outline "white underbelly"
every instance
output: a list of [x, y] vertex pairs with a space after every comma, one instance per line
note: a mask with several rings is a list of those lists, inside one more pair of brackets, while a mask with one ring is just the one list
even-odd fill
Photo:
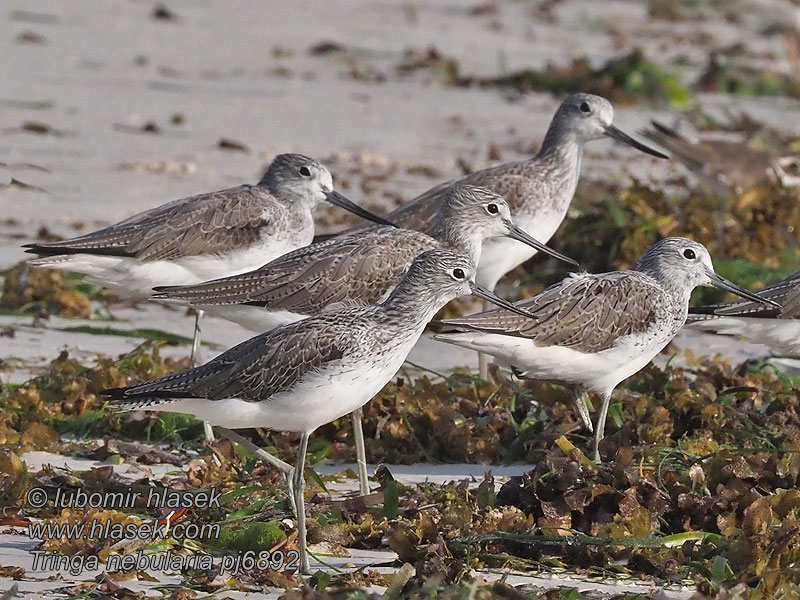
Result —
[[777, 319], [742, 317], [720, 317], [693, 322], [686, 326], [692, 328], [740, 337], [751, 342], [768, 346], [776, 355], [793, 356], [800, 356], [800, 320], [790, 319]]
[[271, 330], [276, 327], [301, 320], [309, 315], [282, 310], [269, 310], [263, 307], [242, 304], [240, 305], [194, 305], [199, 309], [203, 310], [206, 314], [236, 323], [254, 332], [262, 333]]
[[[140, 298], [150, 297], [155, 286], [170, 285], [195, 285], [209, 280], [247, 272], [258, 268], [276, 258], [301, 246], [290, 238], [281, 238], [224, 254], [204, 256], [192, 256], [169, 260], [143, 262], [133, 258], [85, 254], [63, 255], [36, 261], [38, 265], [85, 274], [92, 282], [112, 289], [125, 296]], [[312, 236], [305, 236], [309, 239], [302, 241], [310, 242]]]
[[506, 238], [494, 238], [483, 241], [481, 256], [476, 277], [476, 283], [489, 289], [493, 290], [500, 279], [506, 274], [535, 255], [538, 251], [517, 241]]
[[347, 415], [368, 402], [395, 376], [424, 329], [420, 327], [418, 332], [414, 332], [380, 362], [362, 361], [343, 368], [342, 361], [333, 362], [321, 370], [307, 374], [303, 381], [287, 392], [276, 394], [266, 400], [258, 402], [246, 402], [236, 398], [212, 401], [203, 399], [181, 399], [151, 407], [152, 410], [187, 413], [212, 424], [234, 429], [238, 428], [263, 427], [282, 431], [311, 432], [320, 426]]
[[512, 366], [524, 372], [526, 377], [534, 379], [556, 380], [572, 384], [579, 384], [599, 393], [608, 393], [623, 380], [636, 373], [651, 361], [666, 345], [673, 336], [662, 336], [644, 343], [624, 342], [606, 350], [596, 353], [581, 352], [570, 348], [555, 346], [537, 347], [532, 340], [513, 336], [466, 332], [435, 336], [436, 339], [476, 350], [493, 356], [499, 364], [508, 367]]

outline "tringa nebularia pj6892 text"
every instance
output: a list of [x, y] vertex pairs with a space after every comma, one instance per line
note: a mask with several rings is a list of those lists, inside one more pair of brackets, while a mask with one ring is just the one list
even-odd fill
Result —
[[402, 280], [383, 303], [367, 307], [349, 307], [331, 311], [280, 327], [241, 343], [201, 366], [130, 387], [112, 389], [104, 392], [115, 406], [133, 409], [143, 408], [192, 414], [211, 423], [230, 428], [264, 427], [301, 433], [301, 441], [293, 476], [293, 500], [297, 514], [302, 573], [308, 573], [310, 569], [307, 553], [303, 493], [303, 470], [308, 439], [314, 430], [363, 406], [395, 375], [434, 314], [453, 298], [471, 293], [516, 311], [521, 311], [473, 283], [476, 269], [469, 257], [447, 249], [433, 249], [418, 256]]
[[[259, 332], [302, 319], [339, 306], [357, 304], [366, 305], [378, 303], [389, 294], [417, 255], [432, 248], [445, 247], [465, 254], [477, 264], [484, 240], [499, 236], [506, 236], [577, 266], [575, 262], [539, 243], [513, 224], [507, 203], [502, 197], [488, 190], [464, 184], [458, 184], [448, 188], [431, 236], [414, 230], [385, 227], [373, 227], [300, 248], [265, 265], [258, 270], [197, 285], [160, 288], [155, 298], [186, 301], [209, 314], [227, 319]], [[367, 494], [367, 474], [359, 410], [353, 417], [361, 493]]]
[[[666, 346], [686, 321], [690, 294], [696, 286], [712, 286], [727, 290], [757, 302], [770, 303], [726, 280], [714, 272], [709, 253], [703, 245], [684, 238], [672, 237], [653, 244], [641, 258], [635, 269], [601, 274], [574, 274], [532, 298], [515, 304], [533, 317], [523, 317], [500, 310], [444, 321], [444, 325], [458, 332], [435, 335], [438, 340], [485, 352], [512, 369], [521, 378], [557, 380], [601, 395], [602, 403], [594, 430], [593, 453], [596, 461], [600, 461], [599, 443], [602, 439], [611, 393], [620, 382], [640, 370]], [[587, 427], [592, 428], [582, 392], [577, 398], [579, 411]]]
[[751, 342], [767, 345], [775, 355], [796, 357], [800, 356], [800, 272], [786, 279], [765, 288], [758, 293], [760, 297], [771, 300], [779, 304], [779, 308], [769, 307], [759, 303], [746, 300], [690, 308], [686, 327], [739, 337]]

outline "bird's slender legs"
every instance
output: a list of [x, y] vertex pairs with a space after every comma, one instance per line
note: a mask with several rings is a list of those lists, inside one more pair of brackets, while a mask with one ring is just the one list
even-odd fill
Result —
[[286, 476], [294, 510], [297, 521], [299, 547], [301, 564], [300, 569], [301, 574], [310, 574], [310, 563], [306, 549], [306, 535], [304, 493], [305, 486], [304, 477], [304, 466], [310, 432], [302, 432], [298, 453], [297, 461], [295, 468], [268, 453], [240, 435], [226, 428], [218, 427], [219, 433], [236, 443], [241, 445], [261, 458], [280, 469]]
[[201, 323], [204, 311], [196, 309], [196, 315], [190, 362], [192, 367], [196, 367], [202, 362], [200, 354], [201, 330]]
[[212, 426], [209, 422], [203, 421], [204, 431], [204, 437], [207, 443], [211, 443], [215, 441], [215, 438]]
[[[478, 352], [479, 372], [480, 378], [485, 380], [488, 379], [488, 368], [489, 356], [484, 353]], [[489, 308], [487, 300], [482, 300], [482, 312], [486, 312]]]
[[575, 403], [584, 425], [589, 432], [593, 432], [594, 430], [593, 424], [591, 420], [587, 403], [588, 392], [581, 386], [572, 386]]
[[356, 457], [358, 470], [359, 486], [360, 495], [364, 496], [369, 493], [369, 488], [365, 447], [365, 443], [362, 425], [362, 420], [363, 408], [360, 407], [351, 413], [352, 425], [356, 450]]
[[595, 429], [595, 433], [593, 441], [594, 461], [599, 464], [601, 461], [601, 457], [599, 451], [599, 444], [604, 436], [604, 429], [611, 397], [611, 393], [604, 393], [602, 396], [602, 402]]
[[300, 569], [300, 574], [309, 575], [311, 571], [309, 559], [306, 544], [306, 526], [305, 517], [304, 494], [305, 485], [304, 478], [304, 466], [309, 436], [309, 432], [303, 432], [301, 436], [296, 465], [294, 469], [294, 487], [295, 504], [297, 508], [297, 518], [298, 540], [301, 564]]
[[267, 452], [239, 434], [223, 427], [217, 427], [218, 432], [223, 436], [238, 444], [254, 454], [277, 468], [283, 473], [286, 480], [292, 507], [296, 517], [298, 514], [298, 510], [294, 493], [294, 482], [295, 470], [292, 466]]
[[[202, 363], [201, 350], [201, 323], [204, 312], [196, 309], [196, 314], [194, 332], [190, 360], [190, 367], [196, 367]], [[207, 443], [211, 443], [215, 441], [212, 425], [208, 422], [204, 422], [204, 437]]]

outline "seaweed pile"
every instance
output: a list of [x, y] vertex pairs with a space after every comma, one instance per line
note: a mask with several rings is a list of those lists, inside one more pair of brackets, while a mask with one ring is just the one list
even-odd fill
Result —
[[70, 281], [66, 275], [60, 271], [50, 269], [32, 268], [23, 262], [16, 265], [5, 273], [0, 299], [0, 308], [21, 313], [32, 313], [42, 316], [50, 314], [58, 314], [69, 317], [89, 318], [92, 314], [91, 302], [86, 294], [76, 289], [75, 281]]
[[[382, 488], [362, 501], [333, 499], [326, 491], [326, 479], [314, 474], [307, 498], [311, 511], [309, 535], [312, 551], [335, 554], [345, 548], [390, 548], [417, 573], [401, 585], [402, 597], [423, 597], [436, 588], [446, 596], [477, 585], [487, 597], [519, 597], [522, 592], [500, 584], [480, 583], [480, 570], [510, 567], [532, 573], [573, 573], [697, 586], [698, 594], [724, 599], [745, 589], [751, 598], [794, 597], [800, 580], [795, 564], [799, 556], [800, 399], [794, 382], [761, 362], [732, 366], [722, 361], [702, 360], [685, 369], [647, 367], [614, 393], [608, 434], [601, 448], [608, 462], [595, 466], [580, 451], [588, 442], [566, 392], [553, 384], [511, 381], [495, 370], [490, 383], [460, 372], [444, 379], [425, 376], [399, 378], [364, 408], [370, 462], [526, 462], [531, 470], [496, 490], [488, 465], [485, 480], [411, 486], [399, 484], [383, 466], [375, 477]], [[131, 512], [24, 507], [25, 493], [33, 487], [114, 490], [123, 485], [202, 489], [212, 486], [224, 492], [222, 509], [187, 514], [194, 523], [225, 524], [225, 535], [204, 540], [161, 539], [157, 544], [182, 552], [220, 552], [246, 546], [291, 548], [295, 543], [292, 516], [279, 475], [226, 441], [201, 446], [202, 427], [187, 417], [141, 413], [116, 414], [103, 407], [96, 393], [102, 388], [157, 376], [184, 365], [159, 358], [157, 345], [147, 344], [132, 354], [85, 368], [63, 354], [51, 363], [49, 374], [18, 386], [6, 386], [0, 399], [0, 502], [5, 508], [5, 524], [26, 523], [31, 516], [65, 524], [107, 519], [122, 523], [161, 516], [142, 506]], [[108, 461], [109, 466], [76, 473], [49, 468], [30, 474], [19, 455], [33, 448]], [[327, 456], [352, 457], [350, 422], [345, 417], [317, 432], [311, 462]], [[369, 571], [336, 576], [302, 592], [310, 597], [342, 597], [335, 594], [369, 584], [392, 585], [393, 578]], [[42, 548], [105, 558], [111, 549], [108, 539], [44, 540]], [[241, 575], [236, 585], [296, 586], [289, 572], [253, 570]], [[222, 577], [186, 571], [183, 587], [210, 592], [232, 582]], [[253, 433], [255, 441], [288, 456], [296, 442], [291, 436]], [[110, 466], [121, 461], [143, 465], [142, 479], [123, 484]], [[189, 466], [158, 478], [147, 474], [146, 465], [162, 462]], [[64, 441], [58, 433], [72, 432], [72, 441]]]

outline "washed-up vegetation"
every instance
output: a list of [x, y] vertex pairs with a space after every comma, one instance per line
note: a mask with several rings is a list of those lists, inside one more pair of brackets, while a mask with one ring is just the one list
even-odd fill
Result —
[[[464, 73], [456, 59], [432, 46], [425, 49], [407, 49], [396, 69], [397, 75], [406, 76], [420, 72], [428, 74], [430, 80], [442, 85], [467, 87], [472, 86], [506, 88], [522, 93], [533, 92], [548, 92], [559, 97], [577, 90], [604, 96], [617, 105], [628, 105], [643, 101], [686, 108], [694, 93], [722, 93], [740, 96], [782, 96], [794, 98], [800, 97], [800, 80], [794, 75], [753, 66], [720, 52], [712, 52], [701, 74], [693, 81], [686, 81], [677, 69], [664, 66], [653, 60], [637, 47], [599, 65], [588, 56], [578, 56], [565, 63], [549, 64], [542, 68], [526, 68], [490, 77], [477, 77]], [[350, 74], [357, 78], [370, 78], [360, 69]], [[378, 77], [373, 73], [371, 78], [383, 81], [388, 78], [384, 73]]]
[[793, 75], [745, 65], [730, 61], [726, 61], [715, 54], [712, 54], [703, 72], [693, 86], [697, 91], [706, 92], [732, 94], [742, 96], [785, 96], [793, 98], [800, 98], [800, 79]]
[[[390, 384], [364, 408], [369, 462], [480, 462], [488, 465], [485, 480], [407, 486], [395, 481], [387, 468], [379, 468], [374, 482], [381, 488], [363, 501], [332, 498], [325, 492], [325, 479], [313, 474], [306, 498], [310, 508], [309, 538], [312, 551], [336, 554], [346, 547], [392, 549], [416, 574], [402, 585], [398, 597], [428, 597], [435, 589], [452, 598], [473, 587], [484, 597], [579, 598], [562, 591], [539, 595], [480, 581], [480, 569], [511, 568], [538, 574], [561, 572], [696, 586], [704, 597], [729, 598], [733, 587], [751, 598], [796, 597], [800, 574], [794, 565], [800, 555], [800, 491], [800, 397], [794, 382], [761, 362], [736, 366], [705, 359], [682, 369], [647, 367], [614, 393], [607, 436], [600, 448], [608, 463], [595, 466], [580, 452], [589, 442], [566, 391], [551, 383], [514, 381], [493, 370], [491, 383], [460, 372], [445, 378], [409, 372]], [[24, 507], [25, 493], [33, 487], [96, 490], [161, 486], [184, 490], [214, 487], [224, 493], [221, 509], [189, 511], [192, 522], [225, 524], [225, 536], [188, 543], [170, 538], [157, 543], [174, 551], [220, 553], [242, 547], [296, 547], [291, 513], [279, 474], [224, 440], [207, 447], [200, 444], [203, 428], [189, 418], [136, 412], [117, 414], [105, 408], [97, 392], [106, 387], [151, 378], [186, 365], [160, 358], [157, 346], [149, 344], [118, 360], [105, 359], [87, 369], [63, 355], [53, 361], [48, 374], [19, 386], [6, 386], [0, 399], [0, 499], [8, 525], [40, 517], [61, 523], [158, 519], [157, 510], [81, 511]], [[231, 580], [187, 571], [183, 586], [200, 591], [248, 585], [296, 586], [297, 580], [289, 573], [249, 571]], [[108, 461], [109, 466], [76, 473], [49, 468], [30, 474], [19, 456], [34, 448]], [[316, 432], [311, 462], [327, 457], [353, 458], [349, 419], [343, 418]], [[344, 590], [369, 584], [392, 585], [392, 578], [367, 571], [318, 579], [303, 597], [339, 598]], [[40, 548], [107, 557], [111, 544], [101, 539], [45, 540]], [[490, 464], [523, 461], [531, 470], [495, 491]], [[288, 458], [297, 442], [288, 434], [253, 433], [253, 439]], [[123, 482], [111, 466], [121, 460], [144, 466], [140, 480]], [[162, 462], [184, 466], [163, 477], [147, 476], [146, 465]], [[65, 442], [58, 432], [78, 434], [77, 441]]]
[[23, 262], [18, 264], [5, 273], [0, 300], [0, 310], [7, 310], [21, 313], [60, 314], [66, 316], [88, 318], [92, 315], [91, 303], [87, 295], [76, 289], [75, 282], [70, 280], [63, 272], [51, 269], [32, 268]]
[[599, 67], [594, 67], [588, 57], [576, 58], [566, 65], [547, 65], [543, 70], [527, 69], [492, 78], [480, 79], [476, 82], [482, 86], [509, 87], [521, 92], [546, 91], [561, 97], [576, 90], [600, 95], [609, 99], [616, 105], [630, 104], [642, 100], [665, 102], [678, 106], [686, 105], [690, 92], [675, 75], [645, 57], [641, 50], [636, 49], [619, 57], [611, 59]]
[[457, 60], [444, 54], [434, 46], [425, 50], [409, 49], [405, 51], [403, 60], [396, 68], [397, 73], [404, 76], [419, 72], [427, 73], [436, 82], [443, 85], [467, 87], [471, 86], [507, 88], [523, 93], [530, 92], [547, 92], [560, 96], [579, 90], [600, 95], [607, 98], [617, 105], [632, 104], [641, 100], [683, 106], [689, 99], [690, 91], [676, 75], [647, 58], [641, 50], [637, 49], [609, 60], [600, 66], [594, 66], [588, 57], [578, 57], [566, 64], [548, 64], [542, 69], [528, 68], [491, 77], [478, 77], [462, 73]]
[[[794, 233], [800, 226], [800, 204], [797, 190], [772, 186], [751, 189], [729, 199], [718, 198], [688, 186], [677, 191], [665, 191], [648, 182], [634, 181], [630, 185], [587, 182], [580, 185], [568, 217], [550, 243], [553, 247], [579, 261], [582, 268], [590, 272], [601, 272], [632, 267], [649, 245], [666, 236], [684, 236], [707, 245], [719, 273], [745, 286], [757, 289], [800, 270], [800, 251]], [[560, 275], [548, 273], [549, 279], [540, 278], [542, 260], [528, 262], [529, 276], [521, 269], [517, 272], [523, 279], [523, 287], [518, 290], [520, 297], [527, 297]], [[702, 289], [694, 296], [699, 302], [707, 302], [721, 297], [718, 291]]]

